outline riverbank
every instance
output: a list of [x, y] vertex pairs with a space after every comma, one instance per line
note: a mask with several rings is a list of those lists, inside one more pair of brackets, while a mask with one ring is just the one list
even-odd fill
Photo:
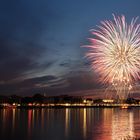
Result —
[[120, 108], [124, 109], [136, 107], [140, 107], [140, 104], [40, 104], [38, 105], [12, 105], [2, 106], [1, 104], [0, 108], [28, 108], [26, 109], [30, 108], [32, 109], [35, 108]]

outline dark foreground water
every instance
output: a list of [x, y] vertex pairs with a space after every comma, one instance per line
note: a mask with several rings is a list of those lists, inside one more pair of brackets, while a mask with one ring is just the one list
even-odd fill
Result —
[[0, 140], [120, 140], [125, 138], [129, 136], [133, 137], [135, 136], [140, 137], [140, 108], [127, 109], [111, 108], [92, 108], [74, 109], [70, 109], [33, 109], [29, 110], [23, 109], [0, 109]]

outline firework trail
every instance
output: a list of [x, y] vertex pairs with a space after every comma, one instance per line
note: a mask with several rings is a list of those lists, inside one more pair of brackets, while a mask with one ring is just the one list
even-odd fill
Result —
[[98, 26], [98, 30], [91, 30], [93, 35], [94, 35], [94, 38], [90, 38], [91, 44], [92, 45], [86, 46], [90, 49], [89, 50], [86, 55], [91, 62], [91, 66], [94, 71], [98, 73], [100, 77], [99, 81], [105, 84], [107, 84], [112, 85], [115, 89], [117, 93], [117, 95], [121, 98], [126, 98], [129, 92], [132, 88], [132, 86], [140, 77], [140, 24], [136, 24], [138, 18], [133, 18], [130, 23], [128, 25], [125, 19], [125, 16], [117, 17], [113, 15], [114, 19], [113, 21], [108, 20], [101, 22], [101, 26]]

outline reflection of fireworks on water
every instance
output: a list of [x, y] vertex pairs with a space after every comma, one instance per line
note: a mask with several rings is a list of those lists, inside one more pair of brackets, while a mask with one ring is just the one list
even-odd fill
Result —
[[112, 115], [112, 140], [134, 140], [134, 116], [133, 112], [129, 112], [126, 110], [114, 110], [114, 111]]
[[90, 50], [89, 51], [86, 55], [91, 61], [92, 68], [100, 75], [100, 77], [99, 81], [105, 84], [109, 83], [109, 84], [113, 86], [117, 92], [117, 95], [121, 98], [126, 98], [128, 94], [132, 87], [132, 85], [138, 78], [139, 80], [140, 74], [139, 70], [140, 68], [140, 24], [136, 24], [137, 18], [133, 19], [132, 20], [129, 26], [128, 24], [127, 24], [124, 16], [119, 17], [115, 17], [113, 14], [114, 18], [114, 21], [107, 21], [101, 22], [102, 26], [98, 26], [100, 30], [92, 30], [92, 34], [94, 35], [94, 38], [91, 38], [91, 45], [87, 46]]

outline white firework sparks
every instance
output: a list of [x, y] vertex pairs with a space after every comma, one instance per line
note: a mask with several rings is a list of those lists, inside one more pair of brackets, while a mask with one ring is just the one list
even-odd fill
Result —
[[91, 44], [92, 45], [86, 46], [90, 48], [88, 53], [85, 55], [91, 60], [92, 64], [91, 63], [92, 67], [100, 76], [100, 81], [105, 84], [107, 83], [111, 83], [115, 88], [120, 98], [126, 98], [128, 91], [132, 88], [132, 84], [139, 79], [140, 75], [140, 24], [136, 24], [136, 22], [138, 18], [133, 18], [130, 24], [127, 24], [126, 19], [125, 21], [125, 16], [117, 17], [116, 18], [113, 14], [114, 20], [112, 21], [108, 20], [108, 21], [101, 22], [101, 26], [98, 26], [99, 30], [92, 30], [92, 34], [94, 35], [94, 38], [91, 38]]

